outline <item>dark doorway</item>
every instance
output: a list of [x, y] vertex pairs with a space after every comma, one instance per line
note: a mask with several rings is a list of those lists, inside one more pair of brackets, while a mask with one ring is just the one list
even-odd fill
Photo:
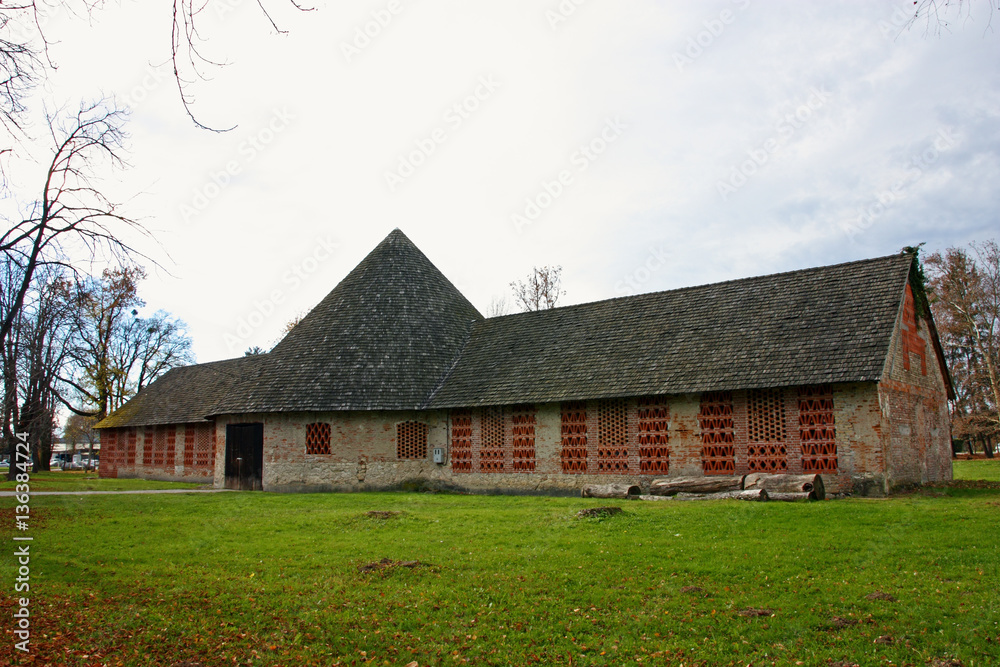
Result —
[[249, 424], [227, 424], [226, 435], [225, 483], [225, 488], [240, 490], [262, 490], [263, 434], [263, 423], [251, 423]]

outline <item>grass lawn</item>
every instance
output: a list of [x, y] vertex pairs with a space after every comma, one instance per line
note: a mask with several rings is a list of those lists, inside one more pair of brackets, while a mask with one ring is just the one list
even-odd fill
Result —
[[[940, 658], [959, 658], [964, 667], [1000, 665], [1000, 484], [991, 489], [932, 489], [887, 500], [848, 499], [815, 503], [677, 502], [645, 503], [538, 497], [496, 497], [391, 493], [290, 495], [240, 493], [187, 496], [60, 496], [31, 498], [31, 603], [34, 665], [169, 665], [184, 658], [208, 665], [473, 665], [750, 665], [927, 665]], [[15, 565], [10, 546], [1, 560], [0, 615], [12, 618]], [[577, 510], [604, 504], [622, 505], [624, 514], [600, 519], [576, 519]], [[5, 623], [0, 665], [14, 655], [9, 623]], [[420, 562], [415, 567], [358, 568], [383, 560]], [[5, 523], [13, 523], [13, 498], [0, 499]], [[369, 509], [400, 512], [386, 519], [365, 516]]]
[[959, 460], [953, 461], [953, 475], [956, 480], [984, 480], [996, 482], [1000, 482], [1000, 457], [992, 460], [987, 459], [973, 460]]
[[[127, 490], [200, 488], [201, 484], [151, 481], [135, 479], [100, 479], [96, 472], [72, 471], [51, 471], [30, 474], [30, 487], [32, 491], [118, 491]], [[5, 478], [0, 481], [0, 491], [15, 491], [16, 482], [8, 482]], [[6, 475], [6, 467], [0, 471]]]

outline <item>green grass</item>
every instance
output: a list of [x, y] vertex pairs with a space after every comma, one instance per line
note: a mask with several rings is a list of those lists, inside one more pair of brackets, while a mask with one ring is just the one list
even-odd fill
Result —
[[[183, 659], [214, 665], [425, 665], [827, 665], [842, 659], [863, 665], [925, 665], [934, 658], [957, 657], [965, 667], [1000, 665], [1000, 489], [930, 490], [887, 500], [848, 499], [815, 503], [667, 502], [653, 503], [537, 497], [496, 497], [392, 493], [289, 495], [241, 493], [188, 496], [61, 496], [32, 498], [31, 600], [37, 664], [169, 665]], [[0, 561], [0, 613], [10, 619], [15, 565], [9, 547]], [[576, 519], [577, 510], [603, 504], [621, 505], [626, 513], [605, 519]], [[385, 558], [427, 565], [364, 573], [358, 567]], [[391, 519], [368, 518], [367, 510], [395, 510], [403, 513]], [[741, 617], [746, 608], [770, 609], [774, 616]], [[9, 637], [0, 648], [0, 665], [12, 652]], [[878, 590], [896, 597], [896, 601], [866, 599]]]
[[956, 480], [983, 480], [996, 482], [1000, 482], [1000, 458], [989, 460], [990, 459], [971, 460], [957, 460], [953, 461], [953, 475]]
[[[30, 474], [30, 490], [35, 491], [110, 491], [200, 488], [202, 484], [152, 481], [136, 479], [119, 479], [99, 478], [97, 472], [71, 471], [51, 471]], [[16, 483], [4, 479], [0, 483], [0, 491], [15, 491]], [[6, 475], [6, 468], [2, 472]]]

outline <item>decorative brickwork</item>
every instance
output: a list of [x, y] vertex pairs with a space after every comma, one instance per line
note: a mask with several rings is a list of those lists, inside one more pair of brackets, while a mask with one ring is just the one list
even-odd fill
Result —
[[183, 455], [183, 464], [185, 469], [194, 467], [195, 435], [195, 426], [189, 424], [185, 428], [184, 446]]
[[216, 430], [214, 424], [208, 424], [206, 425], [198, 425], [195, 434], [195, 466], [202, 468], [209, 468], [214, 469], [215, 464], [216, 446]]
[[480, 452], [480, 472], [487, 473], [500, 473], [505, 472], [504, 457], [504, 423], [502, 407], [487, 407], [482, 409], [482, 440]]
[[137, 429], [133, 427], [127, 430], [127, 449], [126, 453], [127, 457], [126, 461], [126, 465], [131, 466], [135, 466], [137, 443]]
[[764, 390], [751, 390], [747, 392], [748, 410], [748, 468], [750, 472], [783, 473], [787, 471], [787, 453], [783, 389], [766, 389]]
[[427, 442], [428, 428], [427, 424], [422, 422], [409, 421], [397, 424], [397, 459], [427, 459]]
[[800, 440], [802, 452], [802, 468], [804, 473], [825, 473], [836, 474], [838, 470], [838, 461], [835, 428], [833, 389], [831, 385], [801, 386], [798, 391]]
[[628, 452], [628, 443], [627, 404], [624, 399], [607, 399], [598, 402], [598, 428], [597, 473], [618, 474], [628, 473], [629, 469]]
[[511, 416], [512, 430], [512, 472], [533, 472], [535, 468], [535, 434], [537, 410], [534, 405], [519, 405], [513, 407]]
[[[327, 455], [331, 454], [331, 425], [328, 423], [311, 423], [306, 425], [306, 453], [310, 455]], [[423, 458], [421, 457], [406, 457], [400, 456], [400, 458]], [[425, 441], [424, 452], [424, 457], [426, 454], [426, 443]]]
[[147, 427], [144, 429], [143, 458], [143, 466], [153, 466], [153, 450], [154, 438], [153, 427]]
[[733, 409], [733, 397], [731, 392], [706, 392], [701, 395], [698, 418], [701, 431], [701, 456], [702, 468], [705, 475], [735, 475], [735, 439]]
[[586, 402], [564, 402], [561, 407], [561, 451], [560, 456], [562, 472], [576, 474], [587, 472], [587, 415]]
[[669, 412], [666, 399], [662, 397], [650, 397], [638, 399], [638, 436], [640, 467], [639, 472], [651, 474], [665, 474], [669, 472], [669, 459], [670, 451], [668, 446], [669, 436], [668, 432], [669, 420]]
[[170, 470], [174, 468], [176, 459], [176, 426], [171, 425], [166, 428], [166, 449], [164, 465], [166, 469]]
[[451, 415], [451, 459], [453, 472], [459, 472], [463, 473], [472, 472], [472, 415], [470, 410], [452, 410]]
[[920, 357], [922, 375], [927, 375], [926, 358], [926, 342], [917, 334], [917, 326], [916, 313], [913, 293], [911, 287], [907, 283], [905, 294], [902, 325], [900, 331], [903, 349], [903, 362], [905, 370], [910, 370], [910, 353], [916, 354]]

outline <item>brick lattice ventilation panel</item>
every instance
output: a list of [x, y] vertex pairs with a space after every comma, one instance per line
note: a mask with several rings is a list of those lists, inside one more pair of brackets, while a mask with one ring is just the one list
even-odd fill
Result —
[[748, 468], [750, 472], [773, 473], [783, 473], [787, 471], [787, 455], [784, 400], [782, 390], [778, 389], [748, 390]]
[[328, 423], [312, 423], [306, 425], [306, 453], [312, 455], [327, 455], [331, 454], [331, 425]]
[[638, 399], [638, 437], [640, 464], [640, 473], [657, 474], [666, 474], [669, 470], [669, 453], [668, 440], [669, 412], [666, 400], [661, 397], [651, 397]]
[[627, 404], [624, 399], [608, 399], [598, 402], [598, 438], [597, 461], [598, 473], [613, 474], [624, 474], [629, 472], [628, 449], [628, 441]]
[[164, 458], [166, 446], [166, 434], [163, 427], [155, 427], [153, 430], [153, 458], [152, 465], [155, 467], [162, 467], [164, 463]]
[[194, 467], [195, 432], [198, 427], [190, 424], [185, 426], [183, 464], [185, 469]]
[[[102, 465], [106, 461], [108, 469], [115, 469], [123, 449], [118, 443], [118, 434], [116, 429], [106, 429], [100, 435]], [[104, 470], [105, 466], [101, 465], [101, 473], [108, 473], [110, 470]]]
[[427, 459], [427, 443], [428, 427], [426, 423], [409, 421], [397, 424], [397, 459]]
[[482, 444], [480, 452], [480, 473], [505, 473], [503, 446], [504, 442], [504, 424], [502, 407], [487, 407], [482, 409]]
[[135, 466], [137, 443], [137, 428], [130, 428], [128, 431], [127, 460], [127, 465], [131, 466]]
[[560, 456], [562, 473], [578, 474], [587, 472], [587, 426], [586, 422], [587, 414], [585, 401], [563, 403], [561, 407], [561, 451]]
[[536, 410], [535, 405], [520, 405], [513, 407], [511, 417], [513, 438], [512, 443], [512, 472], [533, 472], [535, 468], [535, 444]]
[[208, 424], [206, 425], [198, 425], [195, 432], [194, 455], [195, 466], [203, 468], [214, 468], [215, 454], [215, 424]]
[[454, 410], [451, 414], [451, 460], [453, 472], [459, 472], [463, 473], [472, 472], [472, 415], [470, 410]]
[[167, 469], [171, 469], [175, 466], [176, 459], [175, 455], [176, 451], [176, 426], [168, 426], [166, 434], [166, 443], [165, 466]]
[[153, 427], [146, 427], [144, 430], [143, 445], [143, 466], [151, 466], [153, 459]]
[[838, 473], [838, 462], [834, 416], [833, 390], [831, 385], [801, 386], [798, 391], [799, 413], [799, 425], [802, 454], [803, 473]]
[[115, 462], [117, 466], [124, 466], [128, 465], [128, 448], [127, 444], [128, 436], [128, 429], [115, 429], [116, 433], [116, 458]]
[[698, 417], [701, 433], [702, 446], [701, 453], [702, 468], [705, 475], [735, 475], [735, 436], [733, 414], [733, 400], [732, 393], [728, 391], [702, 393], [700, 401], [700, 409]]

